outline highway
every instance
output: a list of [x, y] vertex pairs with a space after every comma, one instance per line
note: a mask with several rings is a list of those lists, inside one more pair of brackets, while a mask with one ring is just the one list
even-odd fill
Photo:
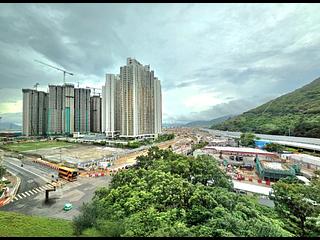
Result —
[[[320, 139], [318, 138], [308, 138], [302, 137], [284, 136], [276, 135], [258, 134], [254, 134], [258, 137], [262, 139], [274, 141], [285, 142], [290, 142], [307, 144], [311, 145], [310, 148], [312, 145], [316, 145], [320, 146]], [[217, 135], [232, 137], [240, 137], [241, 133], [242, 132], [233, 132], [216, 130], [204, 128], [202, 130], [208, 131], [209, 133]]]
[[22, 193], [46, 184], [46, 183], [51, 182], [51, 175], [53, 174], [57, 175], [56, 174], [53, 170], [49, 170], [40, 169], [37, 165], [36, 167], [33, 163], [29, 163], [25, 161], [24, 161], [23, 165], [25, 166], [21, 167], [21, 163], [22, 163], [19, 159], [8, 157], [4, 157], [4, 166], [11, 172], [15, 174], [21, 179], [21, 183], [19, 189], [17, 193]]

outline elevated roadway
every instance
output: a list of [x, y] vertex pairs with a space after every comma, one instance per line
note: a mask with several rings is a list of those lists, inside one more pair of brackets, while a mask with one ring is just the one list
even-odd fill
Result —
[[[315, 151], [320, 151], [320, 139], [318, 138], [308, 138], [302, 137], [284, 136], [276, 135], [258, 134], [254, 134], [258, 137], [262, 139], [271, 141], [272, 142], [287, 146], [295, 147], [312, 150]], [[204, 130], [208, 132], [213, 135], [218, 135], [228, 137], [239, 138], [241, 134], [241, 132], [233, 132], [216, 130], [203, 128], [202, 130]]]

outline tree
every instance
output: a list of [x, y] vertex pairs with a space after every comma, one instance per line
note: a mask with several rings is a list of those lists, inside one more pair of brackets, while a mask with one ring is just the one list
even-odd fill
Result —
[[265, 150], [271, 152], [275, 152], [280, 153], [284, 151], [285, 149], [285, 147], [279, 144], [273, 143], [267, 143], [265, 147]]
[[0, 165], [0, 181], [4, 175], [5, 175], [6, 171], [5, 167], [2, 165]]
[[195, 149], [200, 149], [206, 146], [207, 144], [208, 146], [208, 142], [201, 142], [197, 144], [193, 144], [192, 147], [192, 151], [197, 150]]
[[[204, 236], [210, 237], [217, 236], [293, 236], [283, 228], [283, 222], [277, 215], [274, 209], [264, 208], [258, 204], [256, 199], [246, 196], [242, 196], [232, 192], [232, 181], [219, 167], [215, 159], [209, 156], [189, 157], [174, 153], [169, 150], [161, 150], [156, 147], [150, 147], [147, 156], [138, 157], [138, 164], [133, 168], [119, 172], [113, 177], [110, 186], [98, 189], [92, 201], [82, 207], [79, 216], [74, 219], [75, 233], [80, 234], [84, 229], [97, 230], [102, 236], [165, 237]], [[314, 219], [308, 222], [313, 223]]]
[[308, 186], [301, 183], [297, 183], [296, 181], [288, 180], [280, 180], [272, 186], [274, 193], [274, 197], [275, 209], [279, 214], [288, 224], [288, 229], [293, 232], [300, 236], [312, 235], [312, 231], [307, 229], [314, 226], [310, 226], [311, 222], [309, 220], [309, 225], [307, 228], [307, 223], [308, 219], [314, 217], [318, 217], [320, 213], [320, 195], [320, 186], [319, 181], [314, 181]]
[[240, 143], [242, 146], [249, 147], [254, 147], [255, 145], [255, 144], [254, 140], [257, 139], [255, 135], [252, 133], [242, 133], [240, 137]]

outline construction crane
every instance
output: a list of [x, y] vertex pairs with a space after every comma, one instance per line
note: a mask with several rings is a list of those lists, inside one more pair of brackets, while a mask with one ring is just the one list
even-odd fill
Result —
[[68, 74], [73, 76], [74, 74], [65, 70], [61, 69], [56, 67], [40, 61], [38, 60], [33, 60], [39, 63], [50, 67], [63, 72], [63, 82], [65, 85], [65, 75]]
[[34, 87], [37, 92], [37, 87], [41, 84], [37, 83], [32, 87]]

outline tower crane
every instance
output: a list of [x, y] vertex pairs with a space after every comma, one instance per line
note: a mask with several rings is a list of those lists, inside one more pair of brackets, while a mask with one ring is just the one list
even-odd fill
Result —
[[37, 92], [37, 87], [41, 84], [37, 83], [32, 87], [34, 87]]
[[38, 60], [33, 60], [39, 63], [55, 69], [63, 72], [63, 81], [65, 85], [65, 75], [67, 75], [65, 74], [74, 75], [73, 73], [67, 71], [54, 66], [48, 64], [40, 61]]

